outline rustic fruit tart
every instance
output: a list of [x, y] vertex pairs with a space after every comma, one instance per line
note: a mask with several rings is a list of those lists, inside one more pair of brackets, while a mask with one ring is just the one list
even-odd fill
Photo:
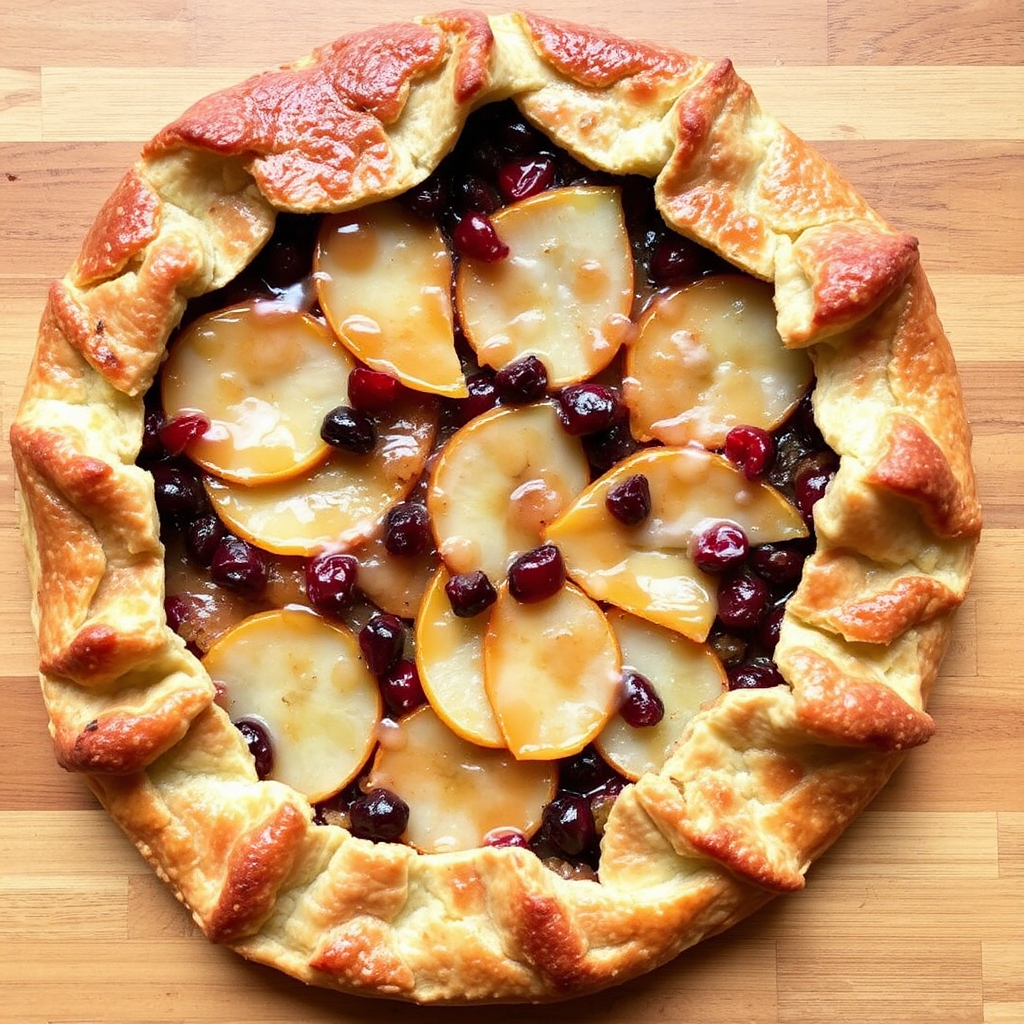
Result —
[[912, 238], [890, 228], [823, 159], [762, 111], [731, 67], [535, 16], [452, 13], [346, 37], [289, 66], [202, 100], [152, 140], [99, 215], [74, 268], [52, 289], [27, 390], [12, 433], [36, 603], [43, 689], [60, 764], [84, 773], [99, 798], [212, 939], [314, 984], [423, 1002], [547, 1000], [593, 991], [645, 972], [804, 882], [804, 873], [934, 727], [923, 707], [966, 585], [980, 524], [958, 378]]

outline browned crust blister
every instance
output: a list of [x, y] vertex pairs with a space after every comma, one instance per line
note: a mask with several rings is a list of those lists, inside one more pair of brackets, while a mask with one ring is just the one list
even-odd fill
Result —
[[[887, 225], [823, 158], [765, 113], [732, 67], [534, 16], [452, 13], [343, 38], [298, 62], [202, 100], [151, 141], [100, 212], [72, 271], [52, 288], [28, 385], [12, 434], [35, 602], [43, 687], [59, 761], [87, 775], [99, 797], [211, 938], [312, 983], [420, 1001], [544, 1000], [595, 990], [648, 970], [753, 911], [774, 893], [800, 889], [807, 869], [882, 786], [908, 749], [927, 740], [935, 727], [923, 707], [948, 638], [951, 613], [964, 597], [980, 523], [958, 377], [913, 240]], [[150, 478], [134, 466], [142, 431], [142, 400], [188, 298], [230, 281], [270, 235], [275, 210], [335, 211], [398, 194], [424, 178], [450, 149], [471, 109], [510, 96], [539, 128], [592, 167], [655, 178], [658, 204], [669, 224], [774, 285], [785, 344], [808, 347], [817, 370], [816, 420], [842, 467], [815, 511], [818, 546], [789, 605], [776, 658], [789, 687], [728, 694], [692, 720], [664, 769], [625, 789], [607, 822], [599, 882], [562, 880], [526, 851], [510, 849], [422, 857], [406, 846], [368, 843], [335, 826], [314, 826], [305, 799], [280, 784], [257, 782], [244, 743], [217, 706], [208, 675], [165, 624], [159, 531]]]

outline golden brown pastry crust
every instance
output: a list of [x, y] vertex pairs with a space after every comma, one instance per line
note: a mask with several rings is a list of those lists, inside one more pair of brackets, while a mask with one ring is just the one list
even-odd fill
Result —
[[[776, 893], [800, 889], [807, 869], [879, 790], [909, 748], [928, 740], [934, 725], [923, 707], [947, 641], [951, 613], [964, 597], [980, 523], [957, 373], [912, 239], [888, 226], [823, 158], [762, 111], [732, 67], [535, 16], [451, 13], [346, 37], [291, 65], [202, 100], [152, 140], [97, 217], [73, 269], [51, 291], [25, 396], [11, 431], [35, 601], [43, 689], [60, 763], [86, 775], [107, 808], [212, 939], [315, 984], [424, 1002], [555, 999], [598, 989], [652, 968], [747, 915]], [[425, 857], [402, 845], [370, 844], [335, 826], [314, 826], [305, 799], [280, 784], [257, 781], [243, 740], [214, 702], [211, 680], [164, 621], [162, 552], [150, 477], [134, 466], [142, 435], [142, 401], [187, 299], [230, 281], [267, 239], [276, 210], [335, 211], [400, 193], [426, 176], [451, 146], [471, 108], [510, 96], [540, 129], [594, 168], [654, 176], [659, 207], [672, 226], [775, 285], [781, 334], [788, 345], [808, 346], [817, 370], [816, 419], [842, 466], [814, 512], [819, 545], [787, 610], [776, 659], [789, 687], [729, 693], [690, 722], [667, 765], [623, 791], [608, 820], [598, 882], [562, 880], [527, 851], [507, 848]]]

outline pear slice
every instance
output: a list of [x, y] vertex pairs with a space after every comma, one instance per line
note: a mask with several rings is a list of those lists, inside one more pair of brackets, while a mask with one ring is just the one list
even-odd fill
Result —
[[620, 645], [624, 669], [634, 669], [650, 681], [664, 706], [664, 718], [654, 726], [638, 728], [628, 725], [620, 715], [614, 715], [593, 743], [606, 761], [629, 779], [636, 780], [643, 774], [660, 770], [677, 743], [683, 727], [703, 706], [719, 697], [726, 690], [726, 674], [720, 661], [707, 645], [696, 643], [678, 633], [613, 608], [606, 615]]
[[409, 396], [383, 412], [378, 423], [378, 442], [368, 456], [337, 451], [327, 461], [301, 477], [250, 487], [208, 476], [204, 481], [212, 506], [230, 530], [273, 553], [309, 556], [326, 547], [348, 550], [374, 536], [388, 507], [407, 496], [422, 474], [436, 434], [437, 414], [436, 403], [422, 403]]
[[778, 333], [772, 287], [747, 276], [713, 276], [656, 298], [642, 319], [638, 338], [628, 351], [624, 377], [624, 400], [630, 409], [633, 434], [643, 440], [656, 439], [673, 446], [695, 441], [709, 448], [721, 448], [731, 427], [744, 424], [769, 430], [779, 425], [793, 409], [811, 384], [813, 369], [809, 356], [803, 349], [785, 349]]
[[[624, 460], [591, 485], [545, 531], [545, 540], [560, 547], [568, 575], [595, 600], [606, 602], [702, 642], [706, 638], [716, 614], [717, 578], [700, 571], [690, 559], [689, 548], [696, 532], [710, 520], [732, 520], [744, 530], [752, 546], [806, 536], [808, 531], [798, 511], [769, 484], [748, 481], [738, 468], [722, 456], [693, 445], [681, 448], [660, 447], [643, 450]], [[614, 518], [605, 506], [608, 492], [635, 474], [645, 475], [651, 488], [651, 514], [641, 525], [627, 527]]]
[[334, 794], [355, 777], [372, 752], [383, 707], [378, 686], [362, 660], [355, 635], [342, 627], [330, 624], [309, 609], [294, 607], [270, 611], [249, 617], [218, 639], [203, 661], [211, 677], [227, 688], [223, 705], [232, 719], [255, 718], [267, 728], [274, 753], [271, 778], [296, 788], [313, 803]]
[[455, 616], [445, 590], [445, 585], [451, 577], [442, 566], [436, 573], [426, 591], [415, 623], [416, 661], [421, 683], [428, 700], [439, 717], [460, 737], [477, 745], [494, 748], [505, 747], [505, 742], [486, 693], [484, 681], [483, 649], [488, 617], [485, 613], [468, 619]]
[[512, 828], [530, 836], [540, 824], [543, 807], [554, 797], [557, 781], [557, 767], [550, 763], [518, 763], [507, 750], [487, 750], [466, 742], [448, 729], [429, 705], [424, 705], [401, 719], [395, 734], [381, 743], [368, 781], [372, 788], [388, 788], [403, 798], [411, 809], [405, 840], [424, 853], [441, 853], [475, 848], [485, 844], [489, 833]]
[[338, 339], [360, 360], [375, 369], [391, 373], [412, 389], [453, 398], [466, 396], [468, 392], [454, 340], [451, 294], [452, 261], [439, 229], [418, 218], [397, 202], [386, 202], [325, 218], [319, 235], [315, 258], [315, 277], [319, 301]]
[[510, 751], [520, 760], [561, 758], [577, 753], [599, 733], [618, 707], [621, 695], [621, 660], [617, 641], [601, 609], [576, 587], [568, 583], [551, 598], [536, 603], [520, 604], [503, 585], [491, 613], [484, 642], [484, 673], [486, 692]]
[[456, 303], [463, 328], [481, 363], [500, 368], [529, 353], [539, 357], [547, 369], [550, 387], [560, 387], [592, 377], [609, 364], [624, 341], [632, 335], [633, 261], [618, 190], [611, 187], [580, 187], [551, 190], [501, 209], [490, 217], [501, 239], [510, 247], [509, 257], [489, 264], [465, 258], [460, 264], [456, 281]]
[[540, 544], [541, 532], [589, 482], [589, 470], [582, 443], [562, 430], [553, 403], [544, 402], [522, 407], [499, 407], [479, 416], [454, 434], [433, 469], [427, 500], [439, 552], [452, 574], [481, 569], [497, 586], [515, 556]]

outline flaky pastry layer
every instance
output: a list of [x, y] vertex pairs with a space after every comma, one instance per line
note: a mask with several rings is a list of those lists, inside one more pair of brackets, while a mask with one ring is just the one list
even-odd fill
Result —
[[[467, 10], [349, 35], [299, 61], [203, 99], [151, 140], [100, 212], [71, 271], [51, 289], [25, 394], [11, 432], [33, 588], [42, 685], [59, 762], [86, 776], [100, 799], [211, 939], [313, 984], [422, 1002], [550, 1000], [590, 992], [645, 972], [750, 913], [775, 894], [800, 889], [808, 868], [880, 789], [909, 748], [927, 741], [935, 726], [923, 707], [968, 580], [980, 523], [959, 380], [913, 240], [889, 226], [823, 158], [763, 111], [733, 67], [524, 13], [485, 17]], [[164, 621], [162, 551], [151, 477], [134, 465], [142, 439], [143, 401], [188, 299], [231, 281], [269, 238], [277, 210], [330, 213], [398, 195], [424, 179], [450, 150], [471, 110], [510, 97], [541, 131], [593, 168], [654, 178], [658, 206], [669, 225], [775, 286], [779, 331], [786, 345], [808, 347], [817, 373], [815, 420], [841, 461], [837, 478], [814, 510], [818, 546], [788, 607], [775, 659], [789, 686], [727, 693], [689, 723], [665, 768], [626, 788], [615, 804], [603, 840], [599, 882], [562, 880], [526, 850], [489, 848], [438, 856], [355, 838], [338, 826], [315, 826], [305, 798], [278, 783], [257, 781], [245, 742], [217, 705], [209, 676]]]

